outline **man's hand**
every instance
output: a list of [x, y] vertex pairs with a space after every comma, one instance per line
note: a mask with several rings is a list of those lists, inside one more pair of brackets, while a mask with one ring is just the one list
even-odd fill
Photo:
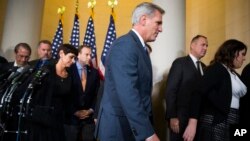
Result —
[[153, 136], [148, 137], [145, 141], [160, 141], [160, 140], [156, 134], [151, 135]]
[[170, 126], [171, 130], [175, 133], [179, 133], [179, 119], [177, 118], [171, 118], [170, 121]]
[[184, 141], [193, 141], [194, 137], [195, 137], [197, 124], [197, 120], [198, 119], [190, 118], [188, 124], [188, 126], [187, 126], [183, 135], [183, 137]]
[[90, 110], [79, 110], [74, 113], [74, 115], [80, 119], [86, 119], [87, 118], [93, 113], [92, 110], [88, 109]]

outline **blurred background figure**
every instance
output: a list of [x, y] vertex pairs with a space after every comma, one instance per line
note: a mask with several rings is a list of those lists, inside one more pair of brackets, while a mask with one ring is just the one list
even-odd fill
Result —
[[173, 62], [168, 76], [165, 95], [166, 99], [167, 108], [166, 109], [166, 114], [167, 120], [170, 130], [170, 141], [180, 141], [184, 140], [183, 137], [184, 132], [188, 123], [189, 116], [190, 110], [190, 101], [192, 93], [199, 80], [203, 74], [205, 66], [206, 65], [199, 60], [204, 57], [207, 51], [208, 46], [208, 42], [207, 37], [201, 35], [197, 35], [193, 37], [190, 43], [190, 51], [188, 55], [183, 57], [178, 58]]
[[10, 62], [5, 64], [1, 66], [1, 69], [3, 73], [6, 72], [14, 67], [23, 67], [27, 65], [29, 65], [29, 61], [31, 53], [31, 47], [26, 43], [20, 43], [16, 45], [14, 49], [15, 59], [15, 61], [14, 62]]
[[95, 139], [94, 134], [95, 126], [93, 114], [95, 109], [96, 99], [100, 82], [98, 70], [90, 66], [91, 56], [91, 47], [85, 46], [87, 45], [83, 45], [78, 48], [78, 57], [76, 63], [72, 65], [71, 70], [73, 79], [73, 90], [71, 94], [74, 96], [74, 100], [71, 102], [71, 106], [73, 103], [73, 106], [71, 110], [73, 110], [72, 114], [66, 116], [65, 120], [65, 129], [66, 141], [94, 141]]
[[238, 74], [235, 70], [240, 68], [245, 60], [245, 56], [247, 51], [247, 46], [243, 42], [233, 39], [229, 39], [222, 44], [218, 49], [213, 59], [210, 64], [206, 69], [205, 73], [197, 87], [197, 90], [193, 95], [191, 111], [191, 118], [189, 121], [186, 133], [186, 138], [192, 137], [195, 133], [196, 126], [197, 120], [195, 124], [194, 120], [198, 118], [197, 137], [196, 135], [198, 141], [227, 141], [231, 140], [230, 136], [234, 135], [234, 133], [230, 133], [230, 129], [239, 123], [239, 110], [240, 98], [244, 96], [247, 92], [247, 88], [244, 84], [240, 79]]
[[38, 44], [37, 52], [38, 56], [38, 59], [32, 60], [30, 63], [30, 65], [36, 68], [37, 69], [45, 65], [49, 65], [48, 64], [52, 59], [52, 47], [51, 47], [52, 45], [50, 41], [46, 40], [41, 40]]

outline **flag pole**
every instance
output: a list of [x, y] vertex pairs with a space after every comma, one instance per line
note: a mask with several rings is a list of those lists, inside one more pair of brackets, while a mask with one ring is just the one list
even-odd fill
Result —
[[115, 23], [116, 16], [114, 11], [114, 7], [118, 5], [118, 0], [108, 0], [108, 6], [112, 7], [111, 8], [111, 14], [113, 17]]
[[63, 17], [63, 13], [64, 13], [66, 8], [63, 6], [61, 7], [59, 7], [57, 11], [57, 12], [60, 16], [58, 24], [55, 35], [54, 36], [52, 43], [52, 57], [53, 59], [57, 59], [58, 57], [58, 50], [59, 46], [63, 43], [63, 23], [62, 19]]
[[103, 50], [102, 52], [101, 59], [99, 65], [99, 72], [101, 80], [104, 80], [105, 71], [106, 59], [106, 58], [109, 53], [109, 51], [113, 42], [116, 38], [116, 34], [115, 21], [115, 14], [114, 7], [118, 4], [117, 0], [109, 0], [108, 2], [108, 6], [112, 7], [111, 8], [110, 22], [107, 30], [106, 37], [104, 44]]
[[94, 18], [93, 20], [94, 14], [94, 8], [96, 4], [96, 0], [89, 0], [88, 4], [88, 8], [91, 8], [90, 15], [87, 25], [85, 34], [83, 44], [88, 46], [91, 47], [91, 51], [92, 51], [91, 55], [91, 59], [90, 66], [91, 66], [97, 69], [98, 67], [97, 63], [96, 44], [95, 32], [94, 25]]
[[78, 16], [78, 20], [79, 18], [79, 0], [76, 0], [76, 6], [75, 4], [76, 10], [75, 14]]

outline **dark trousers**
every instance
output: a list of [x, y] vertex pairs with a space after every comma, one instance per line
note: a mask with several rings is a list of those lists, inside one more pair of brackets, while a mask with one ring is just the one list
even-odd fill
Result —
[[64, 124], [65, 137], [65, 141], [78, 141], [79, 132], [80, 126], [74, 125], [72, 125]]
[[66, 124], [64, 125], [65, 133], [65, 140], [68, 141], [95, 141], [94, 132], [95, 128], [95, 124], [91, 122], [91, 123], [86, 122], [82, 122], [78, 125], [66, 125]]
[[95, 123], [93, 122], [89, 123], [85, 122], [82, 122], [80, 126], [81, 126], [80, 132], [80, 136], [79, 141], [95, 141], [94, 133], [95, 131]]

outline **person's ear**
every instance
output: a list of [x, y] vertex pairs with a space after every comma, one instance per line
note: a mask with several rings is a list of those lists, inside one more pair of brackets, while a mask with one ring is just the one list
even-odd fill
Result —
[[142, 15], [140, 19], [140, 24], [143, 26], [147, 25], [146, 24], [147, 16], [146, 15]]
[[64, 56], [65, 55], [63, 51], [64, 50], [60, 50], [59, 52], [59, 56], [60, 58]]

